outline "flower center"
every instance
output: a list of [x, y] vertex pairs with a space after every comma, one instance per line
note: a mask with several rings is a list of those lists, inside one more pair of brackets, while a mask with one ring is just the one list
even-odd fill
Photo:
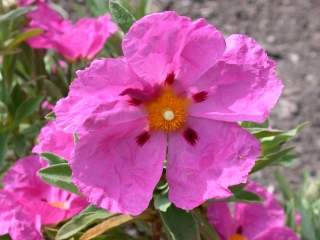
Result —
[[65, 210], [69, 208], [68, 207], [66, 203], [64, 202], [56, 201], [54, 202], [50, 202], [49, 204], [53, 207]]
[[162, 90], [159, 96], [155, 99], [151, 101], [148, 101], [145, 105], [146, 110], [148, 114], [149, 121], [149, 125], [150, 129], [154, 130], [171, 131], [175, 131], [185, 126], [187, 114], [187, 109], [190, 102], [187, 98], [178, 96], [175, 94], [171, 87], [165, 86]]
[[238, 234], [234, 234], [228, 239], [231, 240], [247, 240], [247, 238], [242, 235], [237, 233]]

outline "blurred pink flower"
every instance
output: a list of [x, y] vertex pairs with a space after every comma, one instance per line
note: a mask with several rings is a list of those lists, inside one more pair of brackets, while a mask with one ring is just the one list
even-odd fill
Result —
[[286, 218], [285, 220], [286, 215], [282, 207], [275, 197], [260, 185], [252, 182], [246, 185], [246, 190], [254, 192], [262, 198], [262, 203], [235, 203], [234, 208], [234, 212], [231, 212], [227, 204], [228, 203], [211, 203], [208, 208], [208, 217], [210, 222], [220, 236], [222, 240], [298, 240], [297, 235], [289, 228], [285, 226]]
[[232, 195], [228, 186], [246, 182], [248, 175], [260, 153], [259, 141], [249, 133], [238, 125], [239, 121], [264, 122], [271, 109], [276, 103], [282, 91], [282, 84], [275, 74], [275, 63], [269, 59], [264, 50], [252, 39], [243, 35], [232, 35], [225, 40], [222, 33], [202, 19], [194, 21], [186, 17], [179, 16], [174, 12], [163, 12], [149, 15], [135, 22], [124, 39], [123, 46], [124, 58], [96, 60], [87, 69], [77, 72], [77, 79], [72, 83], [67, 97], [59, 101], [55, 107], [57, 125], [67, 132], [81, 134], [71, 162], [74, 181], [82, 192], [93, 203], [112, 212], [139, 214], [147, 207], [152, 197], [153, 191], [162, 174], [164, 160], [169, 188], [169, 199], [178, 207], [189, 210], [194, 208], [211, 198], [224, 198]]
[[54, 107], [55, 106], [46, 100], [44, 100], [41, 105], [41, 109], [44, 110], [52, 111]]
[[56, 65], [55, 63], [51, 64], [51, 71], [53, 74], [57, 74], [58, 73], [58, 69], [59, 67], [62, 71], [66, 71], [68, 67], [67, 63], [66, 62], [62, 60], [58, 60], [58, 62]]
[[36, 156], [29, 156], [18, 161], [6, 174], [3, 180], [4, 187], [0, 192], [0, 235], [9, 234], [13, 240], [22, 240], [20, 239], [33, 240], [42, 239], [41, 232], [41, 225], [56, 224], [73, 216], [79, 212], [87, 206], [86, 201], [81, 197], [49, 185], [41, 181], [37, 173], [39, 169], [47, 165]]
[[57, 128], [56, 124], [54, 121], [50, 121], [42, 128], [40, 133], [38, 137], [38, 143], [33, 149], [33, 153], [42, 154], [40, 153], [48, 152], [52, 153], [61, 157], [65, 159], [66, 160], [70, 160], [71, 158], [74, 147], [74, 139], [72, 134], [63, 132], [61, 129]]
[[34, 28], [41, 28], [44, 32], [40, 36], [34, 37], [28, 40], [29, 45], [34, 48], [38, 48], [53, 49], [63, 55], [67, 60], [72, 61], [79, 59], [92, 59], [103, 47], [106, 41], [111, 35], [117, 31], [117, 26], [111, 21], [111, 17], [108, 15], [101, 16], [97, 18], [84, 18], [73, 24], [68, 20], [64, 19], [56, 12], [44, 3], [39, 3], [36, 10], [28, 14], [29, 21], [29, 27]]

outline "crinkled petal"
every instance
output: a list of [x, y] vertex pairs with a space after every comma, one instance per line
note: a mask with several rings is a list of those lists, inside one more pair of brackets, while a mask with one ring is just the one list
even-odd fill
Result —
[[293, 230], [287, 227], [275, 227], [277, 228], [273, 228], [259, 235], [258, 237], [254, 238], [254, 240], [299, 240], [298, 236], [295, 234]]
[[196, 79], [212, 66], [221, 58], [225, 48], [225, 42], [223, 36], [219, 31], [202, 19], [193, 22], [190, 18], [177, 15], [175, 12], [163, 12], [149, 15], [135, 22], [124, 39], [123, 44], [124, 55], [135, 72], [141, 77], [153, 83], [164, 81], [168, 73], [174, 72], [178, 80], [183, 84], [189, 84]]
[[71, 26], [71, 22], [63, 19], [57, 12], [50, 8], [47, 3], [37, 3], [37, 9], [27, 14], [28, 19], [30, 20], [28, 27], [31, 28], [39, 28], [43, 30], [43, 32], [41, 35], [28, 39], [27, 41], [30, 46], [34, 48], [39, 48], [50, 49], [55, 47], [52, 41], [57, 35], [64, 31], [67, 31]]
[[65, 31], [57, 37], [53, 39], [56, 50], [70, 60], [75, 60], [79, 58], [92, 59], [103, 47], [106, 41], [110, 36], [112, 34], [117, 31], [117, 26], [111, 21], [111, 17], [109, 15], [105, 15], [97, 18], [83, 18], [81, 19], [67, 31]]
[[34, 221], [34, 220], [16, 200], [14, 195], [6, 191], [1, 190], [0, 193], [0, 235], [9, 234], [12, 240], [19, 240], [23, 239], [32, 240], [42, 240], [41, 234]]
[[[46, 163], [37, 156], [31, 156], [18, 160], [16, 164], [7, 172], [3, 180], [4, 188], [7, 192], [13, 193], [15, 204], [15, 208], [20, 208], [33, 220], [36, 216], [40, 216], [42, 224], [56, 224], [76, 214], [84, 208], [87, 204], [84, 198], [52, 186], [43, 182], [38, 175], [38, 171], [42, 168], [46, 166]], [[58, 207], [54, 205], [58, 203]]]
[[169, 198], [178, 207], [189, 210], [194, 208], [211, 198], [223, 198], [228, 197], [232, 194], [228, 189], [229, 186], [236, 185], [247, 181], [248, 175], [260, 153], [259, 143], [257, 139], [236, 124], [204, 119], [190, 118], [188, 122], [188, 127], [192, 129], [198, 135], [198, 141], [193, 145], [186, 141], [182, 134], [178, 133], [171, 134], [169, 138], [168, 154], [167, 175], [169, 186]]
[[6, 173], [2, 181], [5, 189], [7, 189], [11, 191], [15, 191], [19, 189], [33, 189], [34, 193], [42, 191], [46, 186], [40, 179], [37, 175], [38, 170], [46, 165], [44, 162], [39, 160], [38, 156], [34, 155], [33, 156], [29, 156], [21, 159], [16, 162]]
[[214, 228], [217, 233], [218, 233], [222, 240], [227, 240], [231, 235], [235, 233], [237, 229], [237, 225], [235, 221], [232, 216], [228, 206], [226, 203], [222, 203], [215, 202], [217, 203], [210, 203], [208, 207], [208, 211], [207, 213], [209, 221], [209, 222]]
[[9, 231], [9, 234], [12, 240], [19, 240], [23, 239], [28, 240], [42, 240], [43, 238], [41, 233], [39, 229], [38, 230], [35, 222], [34, 222], [30, 219], [22, 212], [18, 210], [19, 211], [15, 211], [14, 217], [13, 217]]
[[96, 132], [82, 137], [76, 147], [74, 157], [71, 162], [71, 166], [73, 174], [73, 180], [83, 194], [87, 198], [89, 202], [112, 212], [127, 214], [138, 215], [146, 209], [152, 197], [153, 190], [161, 176], [162, 170], [162, 164], [165, 158], [166, 146], [166, 139], [164, 133], [153, 133], [147, 141], [143, 144], [138, 144], [137, 137], [145, 131], [146, 122], [142, 120], [132, 122], [118, 125], [103, 129], [98, 128]]
[[260, 123], [266, 120], [272, 108], [273, 108], [280, 96], [283, 88], [282, 82], [276, 76], [275, 69], [276, 65], [267, 55], [265, 51], [251, 38], [241, 35], [232, 35], [226, 39], [227, 47], [223, 59], [220, 61], [199, 79], [197, 84], [193, 87], [192, 91], [208, 91], [208, 98], [204, 101], [191, 106], [190, 113], [193, 116], [225, 121], [251, 121]]
[[61, 129], [57, 128], [55, 121], [50, 121], [42, 128], [40, 133], [38, 137], [38, 144], [34, 146], [33, 150], [33, 153], [42, 154], [40, 153], [48, 152], [53, 153], [67, 160], [71, 159], [71, 155], [73, 151], [74, 147], [74, 139], [72, 134], [63, 132]]
[[[138, 118], [142, 116], [141, 111], [136, 106], [132, 106], [127, 103], [126, 96], [118, 96], [127, 88], [137, 88], [141, 87], [141, 83], [135, 74], [132, 72], [124, 58], [118, 58], [116, 59], [111, 59], [97, 60], [93, 61], [89, 67], [83, 70], [77, 72], [77, 78], [71, 85], [69, 93], [67, 97], [58, 101], [55, 108], [57, 126], [63, 129], [63, 131], [70, 133], [78, 132], [79, 133], [88, 131], [83, 126], [88, 119], [90, 127], [97, 119], [99, 123], [101, 118], [108, 118], [109, 114], [112, 115], [121, 113], [123, 115], [121, 119], [122, 122], [130, 121]], [[99, 116], [103, 113], [103, 117]]]
[[254, 203], [250, 204], [246, 203], [237, 203], [235, 209], [235, 210], [239, 225], [241, 225], [243, 230], [243, 234], [250, 239], [254, 239], [262, 232], [275, 227], [283, 227], [285, 224], [285, 214], [283, 208], [280, 204], [271, 193], [270, 193], [263, 187], [255, 183], [250, 182], [246, 187], [246, 190], [257, 193], [262, 199], [262, 203]]

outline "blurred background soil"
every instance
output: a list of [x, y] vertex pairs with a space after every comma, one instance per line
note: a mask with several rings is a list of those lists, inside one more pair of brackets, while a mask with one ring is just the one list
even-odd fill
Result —
[[[271, 123], [274, 128], [289, 129], [295, 127], [300, 123], [308, 121], [310, 123], [295, 141], [299, 155], [299, 159], [290, 170], [284, 169], [285, 175], [294, 183], [298, 183], [303, 173], [304, 168], [314, 176], [320, 177], [320, 50], [320, 0], [178, 0], [174, 1], [168, 0], [153, 0], [152, 11], [175, 10], [181, 14], [196, 18], [203, 17], [213, 24], [227, 36], [234, 33], [240, 33], [248, 35], [254, 38], [268, 51], [269, 55], [278, 62], [278, 76], [285, 82], [285, 89], [281, 99], [272, 114]], [[74, 1], [58, 1], [71, 12]], [[273, 170], [272, 168], [265, 171], [260, 177], [270, 179]], [[77, 0], [78, 3], [84, 2]]]

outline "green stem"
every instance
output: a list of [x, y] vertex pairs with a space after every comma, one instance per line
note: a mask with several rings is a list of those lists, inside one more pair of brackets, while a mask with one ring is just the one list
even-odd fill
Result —
[[217, 233], [214, 228], [210, 225], [206, 216], [202, 213], [200, 209], [196, 209], [192, 211], [192, 212], [194, 219], [198, 222], [201, 235], [205, 240], [219, 240], [219, 237]]

